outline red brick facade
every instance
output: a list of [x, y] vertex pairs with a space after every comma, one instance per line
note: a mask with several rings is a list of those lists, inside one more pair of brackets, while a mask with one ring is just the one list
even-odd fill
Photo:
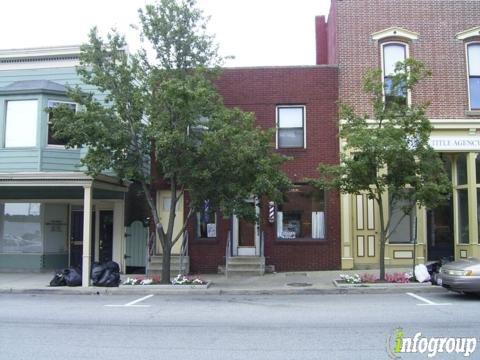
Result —
[[[293, 182], [300, 182], [307, 177], [317, 177], [316, 168], [320, 162], [338, 163], [338, 148], [336, 119], [337, 81], [337, 68], [333, 66], [312, 66], [307, 67], [238, 68], [225, 70], [217, 83], [217, 87], [227, 106], [237, 107], [255, 113], [258, 124], [265, 129], [276, 127], [276, 105], [306, 105], [306, 149], [298, 149], [282, 150], [282, 153], [294, 157], [283, 168]], [[327, 194], [326, 205], [326, 233], [325, 240], [294, 241], [277, 240], [275, 224], [267, 223], [268, 212], [267, 199], [261, 204], [261, 230], [265, 235], [265, 255], [267, 265], [274, 265], [277, 271], [336, 269], [340, 267], [340, 216], [338, 195], [332, 192]], [[217, 238], [212, 240], [195, 239], [193, 225], [190, 229], [190, 267], [192, 272], [215, 272], [219, 265], [225, 265], [225, 251], [227, 234], [231, 227], [231, 220], [221, 219], [217, 229]]]
[[[399, 27], [419, 34], [418, 39], [410, 42], [410, 56], [422, 61], [432, 72], [432, 77], [421, 84], [412, 95], [412, 101], [418, 103], [429, 101], [431, 103], [427, 115], [432, 119], [448, 119], [471, 118], [471, 114], [466, 114], [468, 107], [468, 96], [465, 51], [465, 43], [455, 38], [457, 33], [480, 25], [480, 1], [474, 0], [421, 0], [384, 0], [378, 1], [356, 0], [332, 0], [328, 24], [324, 25], [328, 30], [328, 54], [319, 57], [322, 59], [328, 58], [328, 63], [339, 65], [339, 99], [343, 102], [354, 105], [358, 112], [370, 112], [369, 97], [361, 91], [361, 78], [367, 69], [380, 67], [380, 54], [379, 43], [371, 39], [371, 34], [392, 27]], [[317, 40], [321, 42], [324, 37], [317, 27]], [[326, 47], [317, 44], [317, 49]]]

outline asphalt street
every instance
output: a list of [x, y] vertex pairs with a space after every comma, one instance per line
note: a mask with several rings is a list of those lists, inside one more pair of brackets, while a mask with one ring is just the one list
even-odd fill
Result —
[[[428, 337], [480, 337], [480, 299], [446, 292], [439, 294], [384, 294], [228, 296], [207, 295], [183, 296], [153, 295], [149, 296], [91, 295], [25, 295], [6, 294], [0, 295], [0, 359], [10, 360], [23, 359], [117, 359], [186, 359], [205, 360], [224, 359], [389, 359], [394, 344], [396, 329], [402, 327], [404, 335], [412, 337], [419, 332]], [[427, 353], [400, 354], [402, 359], [428, 359]], [[436, 357], [442, 359], [467, 358], [462, 354], [443, 354]], [[469, 358], [480, 359], [479, 348]]]

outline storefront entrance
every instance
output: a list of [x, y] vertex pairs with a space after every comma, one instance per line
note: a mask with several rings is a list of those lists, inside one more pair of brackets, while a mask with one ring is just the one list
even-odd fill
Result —
[[[233, 215], [232, 222], [234, 251], [234, 255], [241, 256], [258, 256], [259, 254], [260, 227], [259, 222], [253, 222], [243, 219], [239, 216]], [[255, 199], [248, 202], [255, 208], [255, 212], [258, 218], [260, 212], [258, 200]]]
[[454, 254], [454, 231], [453, 202], [451, 198], [448, 203], [432, 210], [427, 210], [427, 259], [430, 261], [436, 261], [445, 258], [453, 258]]
[[[96, 230], [96, 220], [95, 211], [92, 215], [92, 260], [97, 259], [101, 262], [111, 261], [113, 254], [113, 210], [100, 210], [98, 214], [99, 223], [98, 236], [95, 236]], [[70, 243], [70, 266], [82, 268], [83, 238], [83, 210], [71, 210]], [[95, 254], [97, 247], [97, 237], [99, 241], [98, 248], [98, 258]]]

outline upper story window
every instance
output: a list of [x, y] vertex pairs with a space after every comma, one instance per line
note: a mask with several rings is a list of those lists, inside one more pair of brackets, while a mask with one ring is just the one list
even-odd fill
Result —
[[403, 88], [401, 84], [394, 84], [392, 79], [395, 74], [395, 69], [398, 62], [404, 62], [407, 57], [407, 45], [403, 43], [392, 42], [390, 43], [386, 43], [382, 45], [382, 62], [383, 66], [382, 68], [384, 87], [385, 104], [394, 103], [394, 102], [405, 105], [407, 104], [407, 92], [405, 88]]
[[305, 106], [299, 105], [295, 105], [291, 106], [277, 106], [277, 148], [305, 148]]
[[[54, 116], [52, 111], [49, 111], [48, 116], [48, 140], [47, 145], [58, 145], [65, 146], [68, 140], [60, 138], [54, 134], [53, 127]], [[52, 109], [57, 107], [61, 105], [65, 105], [74, 111], [76, 111], [77, 104], [72, 102], [59, 101], [53, 100], [48, 100], [48, 108]]]
[[23, 147], [35, 147], [37, 143], [37, 131], [38, 109], [38, 100], [16, 100], [14, 101], [7, 101], [6, 106], [5, 146], [6, 148]]
[[469, 100], [471, 110], [480, 110], [480, 42], [473, 43], [467, 44], [467, 52], [468, 74]]

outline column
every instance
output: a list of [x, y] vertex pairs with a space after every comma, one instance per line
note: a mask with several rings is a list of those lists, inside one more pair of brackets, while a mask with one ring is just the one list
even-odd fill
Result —
[[92, 222], [92, 185], [90, 184], [85, 186], [84, 187], [84, 198], [83, 209], [84, 213], [83, 222], [83, 246], [82, 269], [82, 287], [88, 287], [90, 283], [91, 254], [92, 242], [91, 244]]
[[469, 244], [478, 244], [478, 234], [477, 211], [477, 198], [476, 179], [475, 162], [477, 153], [467, 153], [467, 163], [468, 185], [468, 204], [469, 226]]
[[351, 195], [347, 194], [340, 194], [340, 199], [341, 231], [341, 249], [342, 253], [341, 266], [342, 269], [353, 269], [354, 265], [353, 256], [353, 246], [351, 241], [352, 237], [352, 226], [354, 226], [351, 221], [352, 214], [351, 210], [352, 204]]

